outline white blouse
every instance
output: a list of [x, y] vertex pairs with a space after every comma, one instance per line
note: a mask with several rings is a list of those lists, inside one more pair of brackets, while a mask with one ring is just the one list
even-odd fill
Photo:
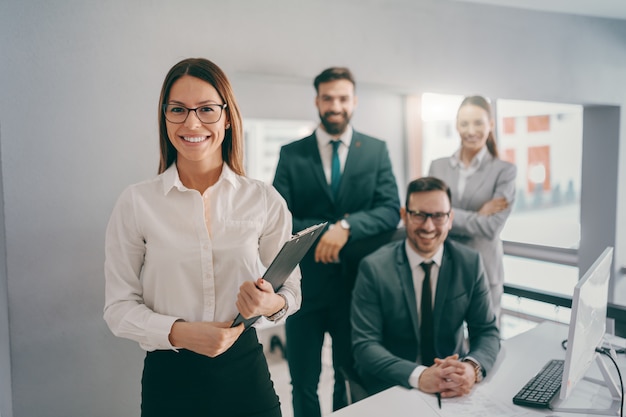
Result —
[[[106, 233], [105, 252], [105, 297], [104, 318], [115, 335], [137, 341], [144, 350], [173, 349], [168, 339], [172, 324], [179, 319], [190, 321], [232, 321], [238, 313], [235, 303], [239, 288], [244, 281], [259, 278], [283, 245], [291, 237], [292, 219], [284, 200], [274, 188], [260, 181], [237, 175], [224, 163], [220, 179], [202, 196], [198, 191], [185, 187], [180, 180], [176, 166], [172, 164], [165, 172], [153, 179], [129, 186], [120, 196], [113, 210]], [[300, 269], [296, 268], [279, 292], [286, 296], [289, 307], [288, 315], [298, 310], [301, 302], [300, 281]], [[210, 233], [204, 219], [210, 222]], [[205, 202], [211, 206], [206, 213]]]
[[465, 166], [461, 161], [461, 148], [450, 158], [450, 165], [459, 169], [459, 177], [456, 191], [459, 197], [460, 202], [463, 198], [464, 192], [468, 178], [478, 170], [483, 159], [487, 151], [487, 147], [483, 146], [481, 150], [474, 156], [469, 166]]

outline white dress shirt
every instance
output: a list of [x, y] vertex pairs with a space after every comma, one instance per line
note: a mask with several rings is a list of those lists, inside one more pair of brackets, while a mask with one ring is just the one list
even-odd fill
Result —
[[338, 148], [338, 154], [340, 162], [340, 172], [343, 173], [353, 133], [352, 125], [348, 125], [343, 134], [338, 137], [329, 135], [326, 131], [319, 127], [315, 131], [318, 147], [326, 179], [329, 185], [331, 182], [331, 171], [333, 147], [330, 141], [338, 139], [342, 142], [341, 143]]
[[[115, 335], [137, 341], [144, 350], [174, 349], [168, 339], [172, 324], [179, 319], [187, 321], [232, 321], [238, 313], [235, 303], [239, 288], [244, 281], [258, 279], [291, 235], [292, 219], [284, 200], [274, 188], [262, 182], [237, 175], [224, 163], [220, 179], [202, 195], [198, 191], [185, 187], [180, 180], [175, 163], [154, 179], [129, 186], [120, 196], [113, 210], [106, 233], [105, 254], [105, 297], [104, 318]], [[298, 310], [301, 302], [300, 281], [300, 269], [296, 268], [279, 292], [287, 298], [290, 314]], [[205, 203], [211, 206], [205, 212]]]

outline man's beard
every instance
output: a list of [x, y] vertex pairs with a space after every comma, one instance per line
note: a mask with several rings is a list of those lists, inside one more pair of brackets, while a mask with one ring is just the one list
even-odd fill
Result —
[[325, 115], [319, 114], [321, 122], [326, 132], [331, 135], [339, 135], [343, 134], [347, 127], [350, 121], [350, 117], [346, 112], [342, 112], [343, 120], [339, 122], [331, 122], [327, 120], [328, 116], [332, 115], [337, 113], [326, 112]]

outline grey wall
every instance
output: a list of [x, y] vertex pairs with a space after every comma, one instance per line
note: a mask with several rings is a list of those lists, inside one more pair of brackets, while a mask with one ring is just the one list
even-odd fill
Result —
[[[0, 4], [0, 138], [4, 212], [6, 256], [6, 276], [0, 265], [0, 414], [5, 417], [116, 417], [138, 415], [140, 374], [143, 354], [134, 343], [113, 337], [102, 320], [103, 288], [103, 236], [110, 211], [123, 186], [154, 175], [157, 167], [156, 109], [161, 80], [172, 65], [186, 56], [205, 56], [217, 62], [231, 77], [245, 117], [315, 119], [311, 81], [319, 71], [330, 65], [349, 65], [357, 75], [360, 102], [354, 122], [359, 130], [388, 139], [397, 175], [405, 173], [403, 95], [426, 91], [459, 94], [477, 93], [504, 98], [621, 106], [621, 119], [626, 121], [626, 21], [549, 14], [437, 0], [214, 1], [210, 0], [153, 1], [3, 0]], [[626, 217], [617, 218], [617, 263], [626, 264]], [[8, 388], [8, 344], [1, 320], [9, 314], [12, 397]], [[616, 213], [626, 213], [626, 183], [620, 182]], [[620, 178], [626, 178], [626, 146], [619, 147]], [[620, 143], [626, 143], [626, 130], [620, 129]]]
[[[10, 347], [10, 333], [9, 328], [8, 305], [7, 271], [6, 266], [6, 243], [4, 211], [4, 204], [0, 208], [0, 417], [3, 415], [8, 415], [5, 410], [10, 410], [12, 406]], [[3, 195], [2, 189], [1, 156], [1, 146], [0, 148], [0, 195]], [[0, 141], [2, 136], [2, 127], [0, 123]]]
[[617, 231], [615, 225], [617, 201], [616, 194], [618, 187], [618, 143], [611, 139], [619, 135], [620, 109], [613, 106], [585, 106], [583, 114], [583, 149], [580, 215], [581, 215], [581, 240], [579, 248], [579, 277], [583, 275], [607, 246], [615, 247]]

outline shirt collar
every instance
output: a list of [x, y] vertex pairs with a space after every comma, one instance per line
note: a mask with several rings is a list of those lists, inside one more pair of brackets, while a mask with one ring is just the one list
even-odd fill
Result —
[[[189, 189], [184, 185], [180, 179], [175, 161], [161, 175], [163, 186], [163, 191], [165, 195], [174, 187], [181, 191], [185, 191]], [[232, 184], [234, 188], [238, 187], [240, 183], [237, 174], [234, 173], [226, 163], [223, 163], [221, 174], [214, 186], [223, 181], [226, 181]]]
[[413, 249], [410, 245], [407, 238], [405, 241], [405, 249], [407, 256], [408, 260], [412, 270], [419, 266], [423, 262], [433, 262], [439, 267], [441, 267], [442, 257], [443, 257], [444, 245], [441, 245], [440, 247], [431, 259], [424, 258]]
[[[475, 155], [470, 164], [469, 168], [478, 167], [481, 163], [485, 156], [488, 150], [487, 146], [483, 146], [483, 148]], [[460, 156], [461, 158], [461, 148], [460, 148], [451, 156], [450, 161], [451, 166], [454, 167], [462, 166]]]
[[[315, 131], [316, 139], [317, 137], [318, 146], [322, 147], [327, 145], [331, 140], [335, 140], [336, 136], [332, 136], [327, 133], [321, 126], [318, 126]], [[349, 148], [353, 134], [353, 128], [349, 124], [343, 134], [338, 137], [345, 146]]]

